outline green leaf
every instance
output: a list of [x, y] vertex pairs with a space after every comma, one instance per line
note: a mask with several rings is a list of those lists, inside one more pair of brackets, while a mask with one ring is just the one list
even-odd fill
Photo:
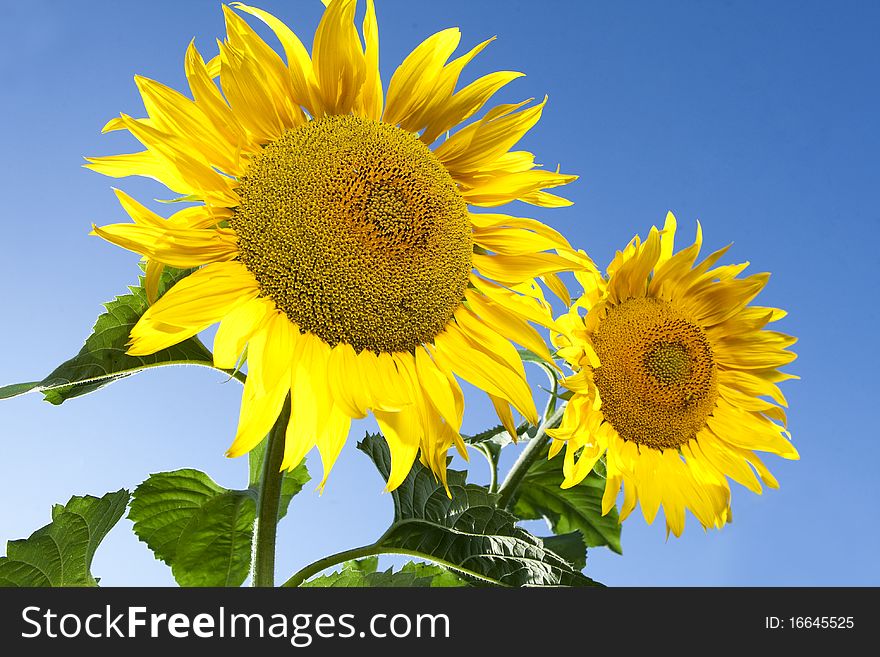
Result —
[[122, 489], [99, 498], [91, 496], [72, 497], [66, 505], [53, 505], [51, 523], [37, 530], [27, 539], [8, 541], [6, 557], [0, 557], [0, 586], [25, 587], [78, 587], [97, 586], [97, 581], [90, 572], [92, 560], [100, 543], [122, 516], [129, 499], [129, 491]]
[[253, 533], [256, 511], [255, 499], [245, 491], [234, 490], [225, 492], [207, 501], [194, 516], [179, 537], [177, 551], [171, 566], [176, 581], [182, 586], [240, 586], [248, 576], [251, 564]]
[[420, 562], [407, 562], [401, 569], [399, 574], [410, 574], [419, 579], [430, 579], [430, 583], [425, 585], [436, 588], [459, 587], [469, 586], [467, 581], [458, 576], [455, 572], [437, 565]]
[[[7, 385], [0, 388], [0, 400], [39, 390], [51, 404], [60, 404], [68, 399], [90, 393], [110, 383], [146, 368], [179, 364], [194, 364], [213, 367], [213, 356], [198, 339], [194, 337], [148, 356], [137, 357], [126, 354], [130, 331], [147, 309], [148, 304], [141, 276], [140, 285], [129, 287], [130, 293], [118, 297], [105, 305], [106, 311], [99, 316], [90, 335], [77, 355], [62, 364], [40, 381]], [[166, 267], [161, 279], [159, 290], [160, 295], [192, 271]]]
[[[444, 488], [429, 470], [416, 463], [402, 484], [392, 492], [395, 510], [394, 522], [375, 545], [384, 552], [406, 554], [426, 559], [454, 570], [473, 583], [510, 586], [543, 585], [585, 586], [596, 584], [554, 552], [545, 548], [542, 541], [516, 525], [518, 518], [496, 506], [497, 496], [480, 486], [465, 483], [465, 473], [452, 470], [448, 471], [448, 483], [452, 496], [448, 497]], [[357, 446], [371, 458], [386, 480], [390, 471], [390, 453], [382, 436], [369, 435]]]
[[135, 489], [129, 513], [137, 536], [151, 548], [157, 558], [169, 565], [176, 580], [181, 586], [240, 586], [249, 574], [257, 496], [253, 490], [229, 490], [220, 486], [204, 473], [193, 469], [183, 469], [177, 471], [153, 474]]
[[[307, 469], [305, 460], [292, 470], [285, 472], [282, 478], [282, 483], [279, 510], [279, 521], [286, 516], [291, 501], [311, 479]], [[249, 486], [251, 490], [258, 494], [265, 452], [268, 441], [264, 440], [249, 452]]]
[[385, 571], [378, 571], [378, 557], [367, 558], [343, 563], [338, 571], [311, 579], [300, 586], [307, 587], [458, 587], [467, 586], [466, 582], [450, 571], [438, 566], [414, 562], [408, 562], [396, 573], [391, 567]]
[[553, 551], [577, 568], [582, 569], [586, 566], [587, 554], [587, 546], [580, 531], [575, 531], [569, 533], [542, 538], [545, 547]]
[[606, 516], [602, 516], [602, 501], [605, 485], [605, 478], [595, 471], [576, 486], [566, 489], [559, 488], [564, 478], [561, 458], [547, 460], [545, 453], [544, 458], [540, 458], [532, 464], [516, 491], [512, 511], [523, 520], [546, 519], [554, 533], [558, 535], [578, 531], [582, 533], [587, 547], [607, 546], [618, 554], [622, 552], [620, 540], [620, 525], [615, 507]]

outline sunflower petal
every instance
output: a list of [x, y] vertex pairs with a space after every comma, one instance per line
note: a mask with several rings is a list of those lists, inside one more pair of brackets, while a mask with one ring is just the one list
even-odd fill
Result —
[[131, 355], [147, 355], [185, 340], [218, 321], [236, 308], [259, 294], [259, 288], [251, 273], [241, 264], [233, 262], [209, 264], [183, 279], [148, 309], [131, 331], [131, 345], [127, 352]]
[[312, 52], [314, 69], [321, 95], [323, 108], [327, 115], [344, 115], [350, 113], [353, 109], [367, 77], [366, 64], [359, 36], [353, 22], [356, 5], [355, 0], [336, 0], [327, 6], [315, 34]]

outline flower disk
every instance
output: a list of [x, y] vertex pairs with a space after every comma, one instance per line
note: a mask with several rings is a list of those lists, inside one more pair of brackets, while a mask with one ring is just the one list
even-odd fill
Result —
[[388, 124], [353, 116], [331, 116], [295, 127], [256, 156], [240, 182], [241, 203], [230, 221], [238, 236], [239, 257], [259, 283], [261, 290], [303, 331], [311, 331], [331, 345], [345, 343], [377, 353], [407, 351], [431, 340], [441, 331], [461, 303], [471, 268], [471, 233], [466, 206], [451, 177], [433, 153], [414, 134]]
[[593, 338], [593, 344], [602, 365], [594, 370], [594, 380], [600, 394], [604, 415], [622, 438], [658, 449], [677, 447], [688, 442], [704, 425], [715, 404], [717, 393], [716, 368], [705, 332], [670, 303], [650, 298], [636, 298], [610, 309]]

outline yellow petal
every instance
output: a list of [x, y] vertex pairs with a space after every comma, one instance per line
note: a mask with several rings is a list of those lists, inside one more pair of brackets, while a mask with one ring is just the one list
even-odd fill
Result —
[[135, 76], [135, 81], [143, 100], [146, 109], [156, 129], [169, 134], [185, 136], [191, 148], [202, 153], [207, 161], [213, 165], [228, 172], [235, 172], [238, 168], [238, 155], [235, 144], [231, 144], [218, 136], [215, 127], [209, 118], [194, 101], [190, 100], [178, 92], [156, 81], [140, 76]]
[[742, 411], [719, 399], [714, 411], [706, 420], [707, 425], [717, 437], [725, 443], [744, 449], [771, 452], [787, 459], [798, 460], [799, 455], [796, 449], [786, 438], [787, 432], [762, 415]]
[[291, 418], [286, 437], [286, 449], [282, 467], [289, 469], [296, 467], [308, 451], [315, 445], [325, 429], [325, 424], [333, 406], [328, 385], [330, 347], [320, 338], [310, 333], [306, 333], [298, 336], [298, 347], [293, 357], [294, 362], [290, 371], [291, 407]]
[[474, 228], [475, 239], [478, 234], [481, 239], [490, 236], [494, 237], [502, 235], [506, 231], [512, 230], [518, 235], [524, 237], [523, 233], [531, 233], [540, 238], [541, 242], [552, 245], [544, 248], [530, 249], [534, 251], [546, 250], [552, 248], [570, 248], [569, 242], [561, 233], [541, 222], [534, 219], [509, 216], [504, 214], [486, 213], [469, 213], [469, 220]]
[[456, 310], [454, 317], [458, 327], [471, 342], [478, 345], [489, 355], [522, 378], [526, 379], [523, 363], [519, 354], [510, 341], [466, 308], [463, 306]]
[[379, 52], [378, 27], [373, 0], [367, 0], [367, 6], [362, 28], [365, 42], [365, 54], [366, 77], [363, 87], [363, 91], [360, 104], [359, 113], [363, 117], [376, 121], [380, 121], [383, 110], [383, 94], [379, 64]]
[[542, 298], [522, 295], [472, 274], [469, 281], [476, 289], [497, 304], [522, 317], [547, 328], [555, 328], [550, 307]]
[[648, 290], [649, 276], [659, 258], [661, 249], [659, 232], [656, 228], [652, 228], [648, 238], [643, 244], [639, 246], [634, 256], [622, 263], [609, 281], [608, 295], [611, 302], [618, 303], [631, 297], [644, 297]]
[[560, 245], [557, 240], [537, 234], [529, 230], [506, 227], [501, 228], [474, 228], [473, 233], [474, 242], [479, 246], [490, 251], [505, 255], [519, 255], [539, 252], [555, 248]]
[[372, 400], [367, 387], [363, 384], [356, 354], [353, 348], [348, 343], [340, 343], [331, 349], [328, 359], [328, 383], [335, 401], [350, 417], [359, 419], [365, 417]]
[[102, 227], [93, 226], [93, 233], [114, 244], [170, 266], [181, 268], [195, 267], [214, 262], [228, 261], [236, 257], [238, 253], [236, 235], [232, 229], [195, 229], [167, 227], [158, 228], [150, 226], [134, 224], [113, 224]]
[[454, 178], [476, 170], [493, 162], [504, 154], [539, 121], [546, 99], [536, 106], [517, 112], [507, 112], [507, 107], [494, 114], [491, 112], [481, 120], [459, 131], [438, 147], [434, 152]]
[[435, 358], [441, 366], [454, 372], [462, 378], [485, 391], [507, 400], [533, 424], [537, 424], [537, 414], [528, 384], [526, 380], [485, 352], [476, 344], [469, 340], [454, 323], [449, 323], [444, 331], [435, 337]]
[[351, 375], [351, 383], [359, 382], [359, 390], [355, 396], [365, 404], [364, 408], [380, 409], [389, 411], [398, 410], [411, 403], [405, 391], [406, 387], [402, 378], [404, 374], [398, 369], [402, 364], [401, 360], [412, 359], [410, 354], [378, 354], [366, 349], [358, 353], [355, 360], [356, 366]]
[[761, 375], [759, 370], [748, 371], [728, 369], [718, 369], [718, 380], [719, 386], [726, 386], [752, 397], [768, 396], [783, 407], [787, 407], [787, 401], [777, 385]]
[[709, 461], [717, 470], [757, 494], [762, 493], [762, 488], [754, 473], [738, 450], [732, 450], [726, 445], [720, 442], [708, 432], [703, 432], [698, 440], [693, 441], [692, 449], [694, 453], [701, 452], [705, 459]]
[[225, 454], [229, 457], [238, 457], [248, 452], [261, 442], [270, 430], [280, 414], [289, 388], [285, 385], [280, 385], [268, 394], [260, 396], [255, 396], [248, 391], [246, 383], [241, 402], [239, 422], [235, 439]]
[[415, 407], [411, 406], [397, 412], [374, 411], [375, 417], [382, 433], [389, 447], [391, 458], [391, 471], [386, 486], [386, 491], [392, 491], [400, 485], [409, 473], [418, 453], [420, 425]]
[[[463, 68], [495, 38], [493, 37], [474, 47], [468, 52], [445, 65], [438, 71], [424, 72], [424, 77], [432, 82], [432, 87], [425, 100], [414, 113], [409, 116], [402, 127], [416, 132], [422, 129], [437, 115], [443, 113], [452, 96], [453, 92]], [[455, 39], [456, 46], [459, 40]]]
[[420, 385], [433, 405], [444, 419], [457, 430], [461, 425], [461, 418], [456, 407], [456, 401], [449, 380], [439, 369], [424, 348], [416, 348], [415, 367]]
[[[233, 180], [217, 172], [203, 155], [193, 150], [186, 139], [152, 128], [123, 114], [121, 118], [127, 129], [148, 149], [165, 172], [160, 180], [173, 190], [186, 194], [192, 194], [213, 204], [230, 207], [237, 204]], [[182, 181], [179, 189], [175, 188], [171, 182]], [[99, 160], [108, 158], [96, 158], [89, 161]]]
[[213, 346], [214, 365], [223, 369], [233, 369], [239, 361], [247, 343], [269, 313], [274, 312], [274, 304], [263, 298], [254, 298], [231, 311], [221, 321], [215, 336]]
[[219, 42], [218, 46], [220, 51], [221, 63], [220, 79], [223, 92], [238, 121], [250, 133], [250, 139], [260, 144], [264, 144], [279, 139], [287, 128], [285, 117], [274, 102], [272, 89], [265, 85], [263, 73], [259, 63], [248, 57], [246, 53], [227, 43]]
[[234, 262], [210, 264], [183, 279], [147, 310], [131, 331], [131, 345], [127, 353], [134, 355], [147, 355], [187, 339], [221, 319], [237, 307], [258, 295], [259, 288], [251, 273], [241, 264]]
[[268, 317], [257, 332], [252, 336], [248, 356], [248, 376], [243, 391], [238, 428], [234, 442], [227, 452], [227, 456], [238, 456], [248, 451], [261, 441], [278, 417], [290, 388], [289, 376], [294, 349], [295, 329], [284, 314], [276, 311]]
[[263, 10], [234, 1], [231, 6], [257, 17], [272, 29], [281, 43], [286, 55], [292, 86], [292, 97], [295, 103], [306, 108], [312, 116], [321, 116], [324, 112], [319, 90], [311, 59], [306, 49], [300, 40], [288, 26], [274, 16]]
[[676, 219], [672, 212], [668, 212], [665, 221], [664, 228], [660, 231], [661, 249], [660, 254], [655, 268], [659, 268], [664, 264], [672, 257], [674, 249], [674, 238], [677, 226]]
[[[185, 72], [192, 96], [196, 104], [210, 121], [213, 127], [228, 143], [236, 152], [240, 152], [246, 140], [244, 131], [231, 109], [217, 87], [212, 76], [195, 46], [194, 42], [190, 42], [185, 59]], [[240, 174], [240, 161], [234, 170], [228, 170], [230, 174], [236, 175]], [[219, 74], [219, 60], [217, 73]]]
[[[494, 207], [518, 200], [531, 203], [534, 198], [533, 194], [542, 190], [565, 185], [577, 180], [578, 176], [538, 169], [509, 173], [491, 174], [476, 180], [462, 176], [454, 176], [460, 179], [464, 177], [469, 187], [462, 192], [462, 196], [469, 204], [485, 207]], [[557, 201], [552, 206], [561, 207], [573, 204], [559, 197], [555, 197]]]
[[244, 58], [250, 62], [255, 62], [258, 67], [258, 79], [255, 75], [254, 81], [265, 89], [267, 98], [272, 107], [272, 113], [276, 116], [285, 130], [303, 122], [305, 118], [299, 106], [292, 100], [293, 90], [289, 71], [275, 51], [266, 44], [248, 24], [228, 7], [224, 5], [223, 10], [226, 23], [228, 46], [244, 54]]
[[465, 296], [474, 311], [487, 323], [496, 328], [498, 332], [536, 354], [549, 363], [553, 362], [552, 356], [543, 337], [520, 316], [492, 302], [482, 294], [467, 290]]
[[137, 201], [126, 193], [121, 190], [114, 188], [114, 192], [123, 208], [136, 224], [161, 228], [167, 224], [165, 219]]
[[705, 290], [696, 291], [688, 296], [687, 307], [693, 314], [695, 319], [703, 326], [707, 327], [723, 322], [736, 314], [750, 302], [763, 288], [769, 279], [769, 274], [763, 273], [745, 278], [713, 283], [707, 286]]
[[501, 424], [507, 431], [514, 443], [518, 442], [518, 435], [516, 426], [509, 403], [505, 400], [489, 393], [487, 393], [492, 403]]
[[541, 279], [554, 294], [567, 306], [571, 306], [571, 298], [567, 288], [561, 278], [555, 273], [548, 273], [540, 277]]
[[622, 477], [618, 475], [613, 476], [609, 474], [607, 478], [602, 501], [602, 516], [607, 515], [611, 509], [615, 507], [617, 497], [620, 491], [622, 481]]
[[166, 161], [155, 153], [148, 150], [134, 153], [85, 158], [87, 162], [84, 167], [113, 178], [120, 178], [130, 176], [140, 176], [154, 179], [177, 193], [185, 195], [192, 194], [196, 191], [190, 182], [185, 180], [176, 168], [168, 166]]
[[329, 475], [344, 445], [350, 430], [351, 418], [336, 406], [332, 404], [321, 424], [316, 444], [321, 458], [323, 469], [323, 476], [318, 488], [322, 491]]
[[327, 114], [343, 115], [351, 112], [366, 80], [366, 64], [359, 36], [353, 22], [356, 5], [355, 0], [337, 0], [328, 5], [315, 33], [313, 48], [313, 65], [323, 101], [323, 109]]
[[165, 267], [162, 263], [152, 261], [148, 261], [145, 268], [144, 286], [147, 299], [149, 304], [154, 304], [158, 297], [160, 279]]
[[462, 123], [479, 111], [491, 97], [501, 88], [512, 81], [525, 75], [519, 72], [501, 71], [488, 74], [471, 83], [453, 95], [442, 107], [438, 107], [430, 118], [420, 138], [425, 143], [430, 145], [442, 134]]
[[416, 131], [422, 126], [409, 124], [409, 119], [421, 111], [430, 100], [436, 84], [437, 78], [448, 58], [457, 47], [460, 40], [460, 31], [456, 28], [448, 28], [432, 35], [419, 44], [403, 61], [392, 76], [389, 84], [386, 109], [382, 121], [400, 126], [407, 130]]
[[473, 254], [472, 261], [474, 266], [481, 275], [503, 284], [514, 284], [521, 283], [545, 274], [563, 271], [570, 271], [577, 268], [577, 264], [564, 256], [552, 253], [536, 253], [514, 256]]

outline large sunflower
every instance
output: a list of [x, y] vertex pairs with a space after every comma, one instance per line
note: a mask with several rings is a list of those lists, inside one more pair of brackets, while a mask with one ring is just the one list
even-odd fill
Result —
[[266, 23], [285, 50], [286, 63], [231, 8], [223, 6], [228, 36], [207, 64], [191, 43], [184, 64], [192, 99], [154, 81], [136, 77], [149, 118], [118, 117], [105, 130], [126, 129], [146, 147], [140, 153], [88, 158], [90, 168], [113, 177], [136, 175], [154, 178], [195, 204], [165, 220], [119, 191], [119, 198], [134, 222], [94, 228], [97, 235], [147, 258], [147, 288], [153, 298], [163, 265], [199, 268], [152, 305], [131, 332], [130, 354], [145, 355], [175, 344], [219, 321], [214, 346], [215, 364], [222, 368], [235, 368], [246, 354], [248, 371], [237, 432], [227, 454], [238, 456], [257, 446], [277, 419], [289, 393], [293, 410], [286, 432], [283, 468], [294, 468], [314, 445], [320, 451], [326, 477], [347, 437], [351, 419], [373, 413], [390, 447], [392, 462], [389, 490], [399, 486], [417, 455], [445, 481], [446, 453], [453, 443], [465, 454], [460, 435], [464, 399], [455, 375], [487, 392], [505, 425], [513, 429], [511, 405], [533, 423], [537, 413], [519, 356], [508, 338], [550, 359], [546, 345], [529, 321], [549, 326], [551, 318], [538, 278], [563, 299], [567, 294], [555, 272], [590, 266], [559, 233], [532, 219], [470, 211], [470, 206], [492, 207], [516, 200], [548, 208], [570, 203], [544, 190], [569, 183], [577, 177], [538, 168], [531, 153], [510, 150], [540, 118], [545, 103], [498, 105], [464, 127], [496, 91], [522, 74], [504, 71], [488, 74], [455, 91], [461, 71], [492, 39], [449, 61], [461, 38], [457, 28], [442, 30], [419, 45], [394, 72], [384, 98], [379, 72], [377, 24], [372, 0], [368, 0], [363, 25], [364, 46], [354, 23], [356, 0], [329, 1], [315, 35], [311, 57], [292, 30], [268, 12], [236, 2], [231, 6]]
[[623, 520], [639, 501], [646, 521], [651, 524], [662, 504], [668, 530], [678, 536], [683, 531], [687, 507], [704, 527], [721, 526], [730, 520], [730, 492], [727, 476], [759, 494], [762, 489], [758, 477], [771, 488], [779, 486], [754, 451], [772, 452], [790, 460], [799, 458], [785, 428], [785, 400], [776, 383], [793, 377], [776, 369], [795, 359], [795, 354], [786, 350], [796, 339], [763, 327], [785, 316], [780, 309], [748, 306], [768, 281], [768, 273], [736, 278], [749, 263], [710, 268], [728, 249], [721, 249], [694, 265], [703, 239], [698, 225], [696, 243], [672, 255], [676, 222], [671, 212], [662, 231], [654, 227], [644, 243], [637, 236], [609, 265], [607, 279], [581, 276], [586, 292], [558, 322], [554, 342], [575, 373], [564, 381], [573, 394], [559, 428], [553, 431], [552, 457], [566, 444], [563, 488], [575, 485], [591, 471], [599, 458], [605, 455], [607, 474], [602, 513], [613, 508], [622, 484], [625, 494], [620, 516]]

